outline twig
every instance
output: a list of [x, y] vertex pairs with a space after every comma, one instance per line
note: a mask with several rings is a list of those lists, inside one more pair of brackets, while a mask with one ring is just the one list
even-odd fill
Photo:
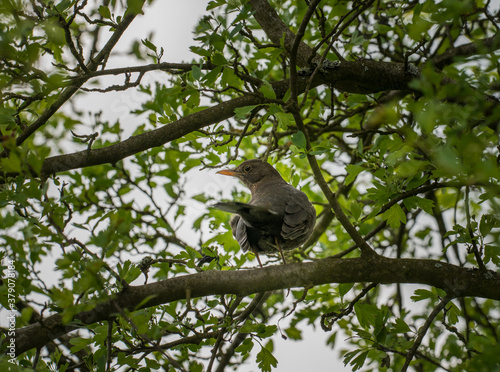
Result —
[[[216, 372], [222, 372], [229, 362], [231, 357], [235, 354], [235, 350], [244, 340], [250, 334], [246, 333], [239, 332], [232, 343], [222, 355], [219, 363], [217, 367]], [[235, 318], [234, 324], [238, 324], [247, 319], [250, 315], [255, 313], [259, 307], [259, 305], [273, 292], [269, 291], [267, 292], [263, 292], [256, 294], [254, 298], [244, 311]]]
[[299, 112], [298, 113], [298, 108], [292, 111], [294, 118], [299, 129], [304, 132], [306, 139], [306, 151], [307, 157], [317, 183], [330, 204], [338, 220], [360, 249], [362, 257], [375, 257], [379, 255], [369, 246], [361, 235], [351, 223], [343, 211], [341, 206], [322, 174], [321, 168], [320, 168], [314, 155], [310, 154], [311, 146], [309, 136]]
[[[219, 333], [215, 343], [212, 349], [212, 354], [209, 363], [207, 367], [207, 372], [211, 371], [219, 349], [221, 346], [223, 339], [228, 327], [224, 325], [219, 331]], [[235, 299], [233, 303], [227, 312], [226, 315], [227, 318], [231, 318], [238, 305], [240, 304], [244, 297], [240, 296]]]
[[88, 141], [87, 154], [91, 154], [90, 153], [92, 145], [95, 140], [99, 135], [98, 131], [94, 133], [89, 135], [79, 135], [74, 132], [71, 130], [72, 135], [77, 138], [81, 139], [83, 143], [87, 143]]
[[112, 354], [112, 341], [113, 319], [110, 319], [106, 322], [108, 323], [107, 334], [106, 347], [107, 345], [107, 370], [109, 371], [111, 370]]
[[419, 329], [417, 338], [410, 349], [409, 349], [407, 353], [405, 362], [401, 372], [407, 372], [409, 365], [422, 341], [429, 328], [436, 317], [446, 306], [449, 301], [450, 301], [452, 296], [446, 295], [440, 302], [436, 308], [431, 312], [423, 326]]
[[[321, 318], [321, 322], [320, 324], [323, 331], [327, 332], [332, 330], [332, 326], [336, 321], [349, 314], [353, 311], [355, 304], [360, 300], [367, 295], [370, 290], [378, 286], [379, 283], [372, 283], [366, 287], [350, 302], [348, 307], [343, 309], [339, 312], [333, 312], [322, 314]], [[327, 318], [334, 318], [332, 319], [327, 321]]]
[[470, 237], [472, 245], [472, 251], [475, 257], [478, 264], [480, 270], [484, 272], [487, 271], [478, 248], [472, 227], [471, 223], [471, 219], [469, 205], [469, 196], [470, 188], [467, 184], [465, 195], [465, 209], [466, 213], [467, 227]]
[[[91, 251], [81, 242], [78, 239], [74, 238], [69, 239], [65, 236], [63, 236], [67, 241], [68, 244], [73, 244], [77, 246], [96, 260], [101, 260], [96, 254]], [[105, 262], [102, 260], [101, 262], [108, 272], [125, 288], [129, 287], [129, 285], [125, 280], [121, 278], [119, 274], [114, 270]]]
[[[76, 93], [83, 83], [82, 81], [80, 84], [73, 84], [67, 87], [61, 92], [56, 100], [39, 116], [37, 120], [30, 125], [24, 132], [20, 134], [16, 141], [16, 145], [19, 146], [31, 136], [36, 131], [46, 123], [60, 108], [66, 102]], [[114, 32], [100, 52], [99, 54], [86, 65], [87, 69], [92, 71], [97, 69], [97, 67], [107, 59], [112, 50], [119, 40], [122, 35], [135, 18], [137, 15], [130, 12], [125, 15], [120, 23], [116, 28]]]
[[122, 317], [126, 320], [137, 333], [139, 337], [143, 339], [147, 342], [151, 344], [154, 348], [157, 351], [167, 358], [170, 363], [177, 369], [183, 372], [187, 372], [178, 361], [174, 359], [163, 350], [157, 342], [153, 341], [150, 337], [145, 334], [140, 334], [138, 326], [133, 322], [131, 318], [127, 316], [122, 308], [115, 302], [114, 303], [115, 309], [119, 312]]

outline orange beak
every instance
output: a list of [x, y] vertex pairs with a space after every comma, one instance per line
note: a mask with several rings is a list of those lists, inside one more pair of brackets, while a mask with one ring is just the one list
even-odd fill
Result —
[[222, 170], [215, 173], [229, 176], [235, 176], [235, 177], [239, 174], [233, 170]]

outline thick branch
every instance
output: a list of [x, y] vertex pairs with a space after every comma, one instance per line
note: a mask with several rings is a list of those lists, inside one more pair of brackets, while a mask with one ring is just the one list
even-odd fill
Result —
[[161, 146], [168, 142], [182, 137], [190, 133], [207, 126], [234, 116], [234, 109], [240, 107], [259, 104], [262, 100], [257, 96], [250, 95], [237, 98], [220, 104], [211, 108], [188, 115], [172, 123], [152, 131], [133, 136], [123, 141], [110, 146], [96, 149], [80, 151], [75, 153], [56, 156], [45, 159], [42, 169], [42, 176], [46, 177], [52, 174], [64, 171], [107, 163], [115, 163], [129, 156], [151, 148]]
[[[418, 75], [418, 68], [411, 72], [405, 70], [404, 63], [396, 63], [365, 60], [359, 61], [342, 61], [337, 68], [329, 70], [328, 74], [322, 77], [323, 83], [328, 84], [339, 90], [352, 93], [367, 94], [387, 90], [403, 90], [408, 89], [408, 83]], [[267, 0], [250, 0], [254, 13], [254, 17], [273, 43], [278, 44], [285, 34], [284, 47], [290, 54], [294, 54], [294, 44], [296, 36], [281, 19], [274, 9]], [[301, 41], [296, 48], [296, 64], [300, 67], [308, 67], [310, 60], [314, 57], [319, 60], [320, 56], [314, 53], [313, 49]]]
[[[114, 163], [136, 153], [159, 146], [215, 123], [223, 121], [234, 116], [234, 109], [239, 107], [262, 104], [264, 99], [255, 95], [248, 95], [224, 102], [213, 107], [191, 114], [158, 129], [135, 136], [116, 144], [103, 148], [82, 151], [48, 158], [44, 162], [42, 169], [42, 176], [47, 176], [54, 173], [107, 163]], [[408, 89], [408, 84], [414, 76], [404, 72], [403, 64], [369, 61], [346, 61], [341, 63], [339, 67], [331, 70], [324, 74], [318, 74], [309, 87], [327, 84], [350, 92], [365, 93], [386, 90]], [[286, 79], [272, 84], [278, 98], [283, 98], [288, 88], [290, 82]], [[307, 77], [299, 76], [297, 80], [297, 90], [299, 95], [305, 90], [307, 83]], [[363, 82], [356, 83], [360, 78]]]
[[[378, 256], [370, 258], [338, 259], [327, 258], [319, 261], [267, 267], [262, 269], [231, 271], [210, 271], [178, 277], [140, 286], [130, 286], [112, 299], [97, 306], [92, 310], [77, 314], [74, 319], [75, 324], [89, 324], [106, 320], [116, 313], [116, 307], [131, 310], [159, 305], [185, 299], [186, 293], [190, 293], [190, 298], [215, 295], [232, 294], [243, 296], [273, 290], [331, 283], [371, 282], [376, 283], [410, 283], [430, 285], [445, 290], [450, 297], [473, 296], [500, 300], [500, 276], [492, 272], [483, 273], [478, 270], [463, 268], [440, 261], [416, 259], [392, 259]], [[43, 323], [36, 323], [17, 330], [15, 340], [17, 353], [21, 354], [35, 347], [41, 348], [50, 341], [78, 327], [73, 324], [62, 324], [61, 315], [55, 314], [43, 320]]]
[[[280, 41], [284, 36], [284, 45], [286, 50], [290, 53], [295, 40], [295, 35], [281, 19], [274, 9], [267, 0], [249, 0], [254, 12], [253, 15], [266, 34], [274, 44], [280, 45]], [[302, 42], [298, 45], [297, 60], [297, 65], [301, 67], [307, 67], [310, 59], [315, 56], [314, 51], [309, 46]]]
[[456, 57], [467, 57], [483, 53], [489, 53], [498, 50], [500, 47], [500, 34], [495, 34], [497, 35], [491, 37], [465, 44], [452, 48], [447, 49], [445, 52], [439, 55], [432, 59], [432, 61], [437, 68], [441, 69], [448, 65], [452, 63]]

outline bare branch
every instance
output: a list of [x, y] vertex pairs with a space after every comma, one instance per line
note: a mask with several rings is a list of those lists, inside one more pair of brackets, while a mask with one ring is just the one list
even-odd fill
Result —
[[440, 302], [434, 309], [428, 317], [426, 321], [423, 326], [419, 329], [417, 338], [411, 348], [408, 350], [406, 358], [405, 363], [401, 371], [406, 372], [409, 366], [409, 365], [415, 354], [429, 328], [436, 317], [445, 307], [447, 303], [451, 300], [451, 297], [445, 296]]

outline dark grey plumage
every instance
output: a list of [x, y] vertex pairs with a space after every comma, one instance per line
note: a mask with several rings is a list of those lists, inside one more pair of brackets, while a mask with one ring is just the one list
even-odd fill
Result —
[[250, 160], [244, 162], [234, 169], [220, 171], [219, 174], [234, 176], [241, 180], [251, 191], [252, 197], [249, 203], [229, 202], [216, 203], [213, 207], [235, 214], [231, 219], [230, 223], [233, 234], [240, 246], [245, 251], [251, 250], [258, 257], [258, 253], [266, 253], [293, 249], [303, 244], [311, 234], [314, 227], [316, 217], [315, 210], [305, 194], [284, 181], [280, 174], [268, 163], [257, 160]]

